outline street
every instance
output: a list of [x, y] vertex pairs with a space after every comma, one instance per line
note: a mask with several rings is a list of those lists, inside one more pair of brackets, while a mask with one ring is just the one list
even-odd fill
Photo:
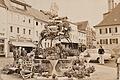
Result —
[[[109, 61], [111, 62], [108, 62], [104, 65], [100, 65], [97, 63], [90, 63], [90, 64], [95, 66], [96, 70], [92, 75], [91, 73], [91, 80], [115, 80], [116, 78], [116, 69], [114, 63], [114, 61]], [[9, 75], [1, 74], [1, 78], [4, 80], [21, 80], [23, 79], [19, 78], [20, 77], [15, 74], [13, 75]], [[0, 68], [1, 68], [7, 64], [11, 63], [13, 60], [12, 58], [0, 58], [0, 66], [1, 64]], [[35, 79], [31, 79], [29, 80], [33, 80]]]
[[[116, 66], [115, 59], [113, 59], [109, 61], [105, 61], [104, 67], [105, 66], [115, 68], [116, 68]], [[90, 63], [96, 64], [100, 64], [99, 63], [95, 61], [91, 61]]]

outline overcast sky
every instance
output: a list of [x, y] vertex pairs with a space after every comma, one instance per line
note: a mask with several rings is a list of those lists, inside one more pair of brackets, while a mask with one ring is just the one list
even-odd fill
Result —
[[[104, 13], [108, 11], [108, 0], [56, 0], [57, 3], [59, 8], [59, 15], [62, 16], [68, 16], [70, 20], [74, 22], [78, 22], [88, 20], [90, 25], [92, 25], [92, 26], [97, 24], [101, 21], [103, 16], [101, 15]], [[40, 9], [45, 10], [49, 10], [52, 0], [27, 0], [25, 1], [33, 6], [31, 7], [33, 7], [40, 10]]]

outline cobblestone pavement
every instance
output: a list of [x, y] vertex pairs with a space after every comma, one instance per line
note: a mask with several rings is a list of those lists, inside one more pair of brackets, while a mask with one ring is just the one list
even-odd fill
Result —
[[8, 58], [0, 57], [0, 70], [2, 68], [6, 65], [13, 62], [13, 58]]
[[[91, 64], [95, 66], [96, 70], [91, 76], [91, 80], [116, 80], [116, 68], [114, 68], [102, 65], [96, 64]], [[22, 79], [15, 75], [3, 75], [2, 73], [1, 78], [3, 79], [0, 79], [1, 80], [22, 80]], [[6, 64], [14, 62], [13, 61], [13, 59], [11, 58], [0, 58], [0, 68], [1, 68], [6, 65]], [[32, 80], [36, 80], [34, 79], [29, 79]]]

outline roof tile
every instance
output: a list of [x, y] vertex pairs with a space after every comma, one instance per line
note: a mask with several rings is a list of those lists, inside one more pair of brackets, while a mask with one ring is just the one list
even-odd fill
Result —
[[5, 7], [6, 7], [4, 0], [0, 0], [0, 6]]
[[104, 17], [104, 18], [99, 24], [94, 27], [97, 27], [102, 26], [115, 25], [120, 25], [120, 2], [110, 13], [109, 11], [109, 15], [108, 13], [106, 17]]
[[78, 30], [81, 30], [86, 31], [86, 28], [88, 24], [88, 21], [81, 21], [83, 22], [78, 22], [76, 23]]

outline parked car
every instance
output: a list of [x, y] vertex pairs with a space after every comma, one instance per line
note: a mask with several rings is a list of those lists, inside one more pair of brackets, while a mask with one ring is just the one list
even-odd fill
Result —
[[[89, 53], [90, 57], [90, 60], [95, 60], [99, 61], [99, 58], [98, 49], [88, 49], [86, 50], [81, 54], [85, 56], [86, 55]], [[105, 53], [104, 54], [104, 59], [106, 60], [110, 60], [112, 57], [112, 51], [108, 49], [104, 49]]]

